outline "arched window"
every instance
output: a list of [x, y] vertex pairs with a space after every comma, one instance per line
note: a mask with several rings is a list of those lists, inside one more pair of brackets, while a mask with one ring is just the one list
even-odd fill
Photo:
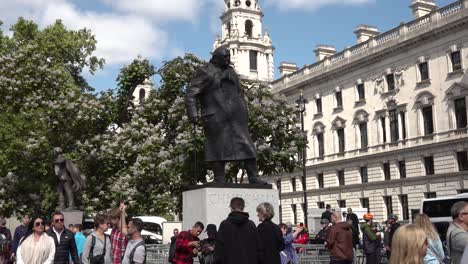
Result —
[[254, 51], [250, 50], [249, 53], [250, 69], [251, 70], [252, 70], [256, 71], [257, 69], [257, 55], [258, 55], [257, 51]]
[[252, 37], [253, 22], [250, 20], [246, 20], [245, 25], [245, 33], [249, 38], [253, 38]]
[[141, 88], [139, 91], [139, 102], [142, 103], [144, 102], [145, 98], [146, 92], [144, 88]]
[[359, 141], [357, 145], [362, 149], [364, 149], [368, 147], [368, 118], [369, 114], [365, 111], [364, 110], [360, 110], [355, 113], [354, 118], [354, 122], [356, 126], [357, 130], [356, 131], [359, 136], [357, 137]]
[[423, 92], [418, 95], [416, 100], [415, 105], [417, 109], [418, 123], [418, 129], [419, 135], [432, 135], [434, 132], [433, 112], [434, 96], [429, 92]]
[[332, 125], [332, 129], [334, 130], [336, 137], [336, 145], [335, 143], [336, 149], [335, 147], [336, 153], [337, 151], [339, 155], [344, 155], [345, 149], [345, 123], [346, 121], [340, 117], [337, 117], [333, 120]]
[[320, 122], [316, 122], [318, 123], [314, 124], [312, 133], [315, 138], [315, 143], [316, 145], [314, 149], [315, 149], [315, 156], [319, 158], [323, 158], [324, 154], [325, 154], [324, 139], [325, 126]]

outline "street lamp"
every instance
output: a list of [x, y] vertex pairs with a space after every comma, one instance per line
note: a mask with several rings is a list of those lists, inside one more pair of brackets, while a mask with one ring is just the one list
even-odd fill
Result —
[[[302, 178], [303, 194], [304, 206], [303, 210], [304, 216], [304, 222], [305, 226], [308, 226], [308, 205], [307, 201], [306, 184], [306, 144], [302, 149]], [[301, 93], [299, 97], [295, 102], [296, 102], [296, 107], [297, 107], [300, 114], [301, 122], [301, 130], [303, 134], [305, 133], [304, 126], [304, 114], [306, 109], [306, 105], [309, 101], [303, 97], [303, 90], [301, 90]]]

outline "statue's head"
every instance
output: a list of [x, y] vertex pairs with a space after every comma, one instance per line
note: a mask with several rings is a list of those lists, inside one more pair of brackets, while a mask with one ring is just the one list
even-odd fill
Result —
[[55, 157], [56, 156], [63, 153], [62, 149], [60, 147], [56, 147], [53, 149], [53, 153]]
[[212, 53], [212, 57], [210, 61], [210, 62], [215, 64], [223, 68], [227, 68], [230, 64], [231, 63], [230, 56], [230, 52], [228, 48], [223, 47], [219, 47]]

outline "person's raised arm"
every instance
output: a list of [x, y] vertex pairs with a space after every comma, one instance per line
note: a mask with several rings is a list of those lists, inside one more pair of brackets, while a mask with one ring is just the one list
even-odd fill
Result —
[[125, 235], [128, 235], [128, 233], [126, 219], [126, 206], [124, 202], [122, 201], [120, 204], [120, 213], [121, 211], [120, 218], [120, 232]]

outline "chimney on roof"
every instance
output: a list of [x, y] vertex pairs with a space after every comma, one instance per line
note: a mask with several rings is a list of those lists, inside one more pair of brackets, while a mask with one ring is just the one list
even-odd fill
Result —
[[287, 75], [294, 72], [298, 70], [296, 63], [282, 62], [281, 63], [279, 67], [280, 74], [281, 78], [282, 76]]
[[428, 14], [432, 11], [438, 8], [436, 4], [435, 4], [433, 0], [413, 0], [411, 5], [409, 6], [412, 10], [414, 20], [415, 19], [424, 16]]
[[319, 45], [321, 44], [317, 45], [315, 50], [314, 51], [316, 55], [316, 61], [320, 61], [326, 58], [327, 57], [334, 55], [336, 53], [336, 49], [334, 46], [324, 45]]
[[355, 31], [354, 32], [356, 35], [358, 44], [366, 41], [380, 34], [380, 33], [377, 28], [372, 26], [366, 25], [359, 25]]

